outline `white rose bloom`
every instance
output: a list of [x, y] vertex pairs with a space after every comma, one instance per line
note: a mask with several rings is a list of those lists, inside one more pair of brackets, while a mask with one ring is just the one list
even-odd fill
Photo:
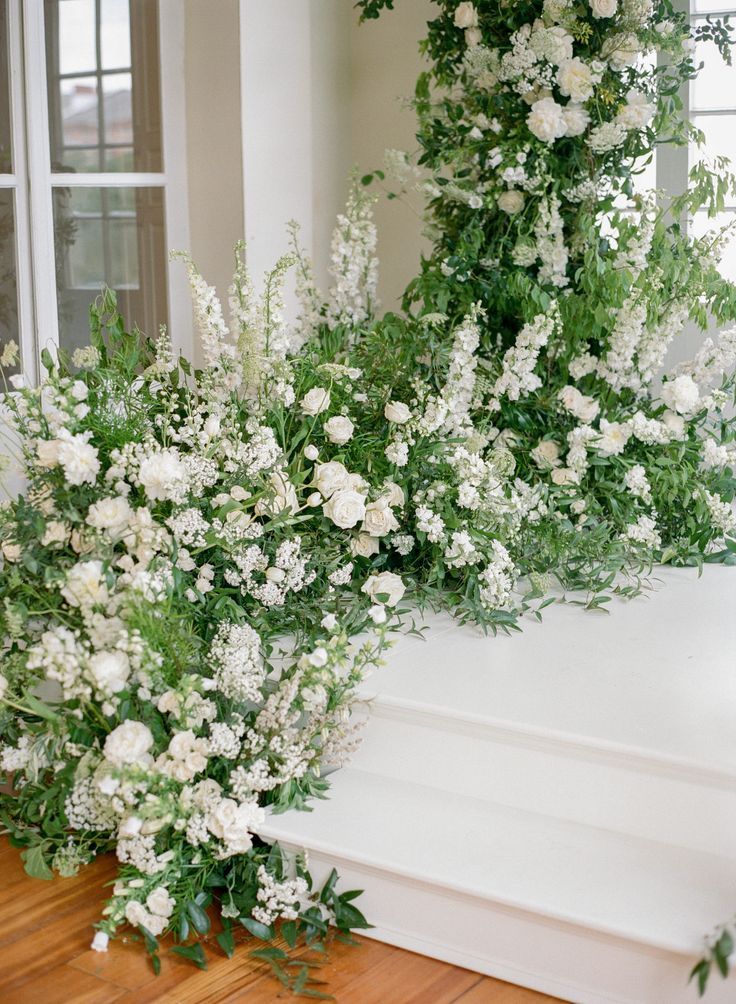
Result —
[[482, 33], [480, 29], [476, 27], [465, 29], [465, 39], [466, 45], [470, 48], [480, 45], [482, 41]]
[[597, 19], [605, 19], [613, 17], [616, 13], [618, 8], [618, 0], [590, 0], [590, 4], [592, 16]]
[[23, 550], [19, 544], [6, 541], [4, 541], [1, 546], [3, 557], [10, 562], [17, 562], [20, 558]]
[[41, 542], [43, 546], [47, 546], [55, 544], [65, 544], [69, 538], [70, 532], [69, 528], [64, 522], [52, 520], [47, 523], [45, 527]]
[[608, 37], [602, 47], [601, 54], [614, 68], [621, 69], [633, 64], [641, 50], [637, 36], [632, 33], [624, 33]]
[[176, 903], [164, 886], [159, 886], [149, 893], [146, 899], [146, 906], [152, 914], [168, 919], [174, 911]]
[[262, 823], [266, 813], [253, 802], [238, 803], [232, 799], [227, 798], [221, 800], [217, 807], [206, 815], [206, 825], [210, 832], [224, 843], [229, 854], [239, 854], [246, 853], [252, 846], [251, 830]]
[[138, 764], [146, 767], [151, 761], [149, 752], [154, 742], [152, 733], [144, 723], [134, 720], [127, 720], [120, 725], [107, 736], [103, 749], [103, 755], [107, 761], [118, 767], [128, 764]]
[[[362, 587], [361, 591], [367, 594], [371, 599], [383, 602], [390, 607], [396, 606], [405, 594], [406, 588], [400, 576], [391, 572], [383, 572], [371, 575]], [[379, 596], [388, 596], [385, 601], [379, 600]]]
[[390, 422], [397, 424], [404, 424], [410, 420], [411, 416], [411, 412], [409, 408], [405, 403], [397, 401], [389, 401], [384, 408], [384, 416]]
[[373, 537], [382, 537], [399, 529], [399, 524], [386, 500], [382, 499], [366, 505], [366, 510], [361, 530]]
[[315, 387], [308, 391], [306, 395], [301, 399], [300, 404], [302, 413], [308, 416], [315, 416], [327, 410], [330, 405], [330, 395], [329, 391], [321, 387]]
[[101, 499], [90, 506], [86, 519], [86, 523], [94, 528], [107, 533], [111, 539], [116, 540], [123, 536], [134, 516], [133, 510], [124, 496], [109, 496]]
[[578, 389], [571, 385], [567, 385], [559, 393], [558, 397], [562, 404], [570, 413], [581, 421], [587, 423], [591, 422], [595, 418], [599, 411], [599, 404], [592, 397], [582, 394]]
[[97, 449], [80, 436], [73, 436], [61, 439], [58, 449], [58, 463], [63, 467], [66, 480], [69, 484], [78, 485], [95, 482], [100, 469]]
[[130, 674], [130, 665], [128, 657], [124, 652], [116, 651], [102, 651], [94, 654], [89, 660], [89, 674], [97, 689], [106, 694], [112, 694], [117, 693], [124, 689]]
[[304, 455], [308, 460], [312, 461], [316, 461], [319, 456], [319, 450], [312, 444], [310, 444], [305, 447], [303, 451]]
[[656, 110], [655, 105], [647, 100], [647, 96], [641, 92], [632, 90], [628, 92], [626, 105], [617, 113], [616, 120], [627, 129], [640, 130], [644, 128], [652, 118]]
[[566, 128], [566, 135], [572, 137], [582, 135], [587, 128], [590, 122], [590, 116], [584, 106], [575, 102], [571, 102], [563, 108], [563, 117]]
[[350, 541], [350, 552], [353, 557], [369, 557], [380, 552], [380, 543], [379, 539], [365, 532], [361, 532]]
[[38, 466], [45, 468], [51, 468], [59, 464], [59, 450], [61, 443], [59, 439], [49, 440], [43, 440], [41, 439], [37, 441], [36, 450], [37, 462]]
[[138, 476], [139, 480], [145, 491], [147, 498], [153, 501], [170, 499], [176, 496], [186, 481], [186, 470], [178, 455], [178, 451], [174, 448], [158, 451], [150, 455], [141, 463]]
[[560, 456], [560, 448], [557, 442], [550, 440], [541, 440], [534, 449], [532, 449], [530, 454], [535, 464], [542, 469], [549, 469], [561, 465]]
[[478, 14], [472, 2], [461, 2], [455, 10], [454, 19], [455, 26], [462, 29], [473, 28], [478, 26]]
[[525, 196], [523, 192], [515, 189], [510, 189], [498, 195], [497, 202], [498, 207], [503, 211], [511, 215], [517, 214], [523, 208], [525, 200]]
[[686, 423], [682, 416], [672, 411], [666, 411], [662, 417], [662, 421], [675, 439], [681, 439], [685, 438], [686, 432]]
[[324, 430], [326, 435], [330, 442], [336, 445], [343, 445], [349, 441], [352, 437], [354, 432], [354, 425], [350, 419], [345, 416], [332, 416], [324, 425]]
[[401, 486], [392, 481], [388, 480], [384, 482], [381, 493], [387, 500], [389, 505], [401, 508], [405, 505], [405, 494]]
[[665, 383], [661, 394], [662, 398], [669, 408], [680, 414], [686, 415], [696, 411], [700, 398], [699, 388], [690, 375], [682, 375]]
[[557, 82], [562, 94], [575, 102], [584, 102], [592, 96], [594, 91], [592, 70], [579, 56], [561, 63], [557, 73]]
[[566, 127], [562, 107], [551, 97], [545, 97], [533, 103], [527, 119], [527, 125], [531, 132], [540, 140], [547, 143], [551, 143], [565, 135]]
[[95, 605], [103, 605], [107, 603], [109, 595], [104, 575], [103, 563], [98, 560], [89, 560], [76, 563], [67, 573], [65, 585], [61, 588], [61, 593], [69, 604], [74, 607], [88, 608]]
[[276, 471], [269, 476], [269, 482], [274, 491], [275, 495], [269, 506], [270, 510], [276, 513], [282, 512], [288, 508], [291, 513], [295, 513], [299, 508], [298, 498], [294, 486], [286, 474], [282, 472]]
[[333, 493], [328, 501], [323, 506], [323, 514], [339, 527], [344, 529], [351, 528], [363, 520], [366, 512], [365, 499], [364, 495], [352, 489], [342, 489]]
[[337, 491], [347, 488], [349, 476], [347, 469], [339, 461], [330, 461], [326, 463], [316, 465], [314, 472], [314, 484], [324, 498], [328, 498]]
[[551, 475], [551, 479], [553, 483], [559, 486], [563, 486], [574, 485], [578, 483], [580, 479], [578, 474], [570, 468], [562, 467], [557, 467], [552, 470]]

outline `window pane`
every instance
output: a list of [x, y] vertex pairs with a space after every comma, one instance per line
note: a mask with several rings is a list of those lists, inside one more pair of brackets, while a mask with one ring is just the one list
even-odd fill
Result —
[[[705, 212], [696, 214], [692, 222], [691, 229], [694, 236], [701, 237], [710, 232], [717, 232], [723, 227], [729, 224], [736, 224], [736, 212], [718, 214], [710, 219]], [[732, 230], [723, 252], [719, 267], [722, 274], [731, 281], [736, 281], [736, 230]]]
[[725, 114], [721, 115], [695, 115], [692, 120], [694, 125], [705, 134], [705, 147], [692, 147], [692, 159], [698, 161], [704, 158], [710, 160], [717, 156], [725, 156], [736, 164], [736, 114]]
[[[11, 339], [19, 344], [17, 291], [16, 282], [15, 222], [14, 205], [14, 190], [5, 188], [0, 190], [0, 351]], [[13, 371], [6, 369], [6, 374]]]
[[7, 0], [0, 0], [0, 173], [12, 173], [9, 77], [8, 46], [7, 17]]
[[[131, 171], [158, 172], [163, 170], [161, 131], [157, 0], [45, 0], [45, 21], [51, 157], [53, 170], [85, 172]], [[79, 25], [79, 31], [72, 30], [71, 25]]]
[[70, 189], [54, 188], [54, 205], [60, 338], [61, 345], [70, 351], [88, 341], [88, 306], [105, 284], [116, 290], [121, 311], [129, 325], [137, 324], [144, 332], [155, 334], [160, 324], [167, 323], [166, 280], [166, 248], [164, 232], [164, 201], [162, 188], [125, 188], [75, 187]]
[[701, 13], [720, 12], [733, 10], [735, 5], [734, 0], [694, 0], [691, 8], [694, 12]]
[[697, 77], [691, 84], [691, 94], [690, 103], [693, 110], [728, 108], [736, 105], [736, 65], [727, 65], [713, 42], [700, 43], [696, 46], [695, 59], [696, 64], [703, 63], [703, 67]]

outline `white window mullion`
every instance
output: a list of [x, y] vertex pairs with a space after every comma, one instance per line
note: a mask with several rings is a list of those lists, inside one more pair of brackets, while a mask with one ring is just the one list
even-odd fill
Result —
[[27, 137], [30, 229], [33, 252], [33, 284], [38, 352], [48, 347], [54, 353], [59, 343], [55, 249], [47, 93], [44, 20], [44, 5], [38, 0], [23, 0], [23, 15], [27, 120], [30, 126]]
[[22, 370], [30, 382], [35, 382], [37, 375], [36, 341], [28, 199], [26, 183], [27, 174], [25, 124], [23, 112], [24, 104], [24, 90], [21, 9], [21, 0], [8, 0], [8, 49], [11, 122], [11, 143], [14, 175], [0, 177], [0, 185], [6, 177], [14, 191], [16, 285], [19, 335]]

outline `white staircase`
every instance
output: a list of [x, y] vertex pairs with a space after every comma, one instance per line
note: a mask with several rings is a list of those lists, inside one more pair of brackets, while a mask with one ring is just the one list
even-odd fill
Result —
[[[428, 619], [427, 641], [402, 636], [384, 668], [364, 685], [372, 707], [364, 743], [351, 766], [333, 775], [329, 801], [316, 803], [313, 812], [269, 817], [262, 835], [309, 851], [312, 871], [319, 876], [336, 865], [345, 886], [366, 890], [359, 904], [375, 927], [370, 936], [581, 1004], [676, 1004], [697, 1001], [696, 990], [685, 984], [705, 932], [736, 910], [736, 569], [709, 567], [699, 582], [689, 569], [662, 572], [666, 588], [628, 603], [615, 603], [610, 616], [560, 605], [546, 611], [545, 624], [528, 623], [522, 636], [493, 639], [440, 615]], [[736, 1002], [736, 980], [724, 982], [714, 972], [706, 1003]]]

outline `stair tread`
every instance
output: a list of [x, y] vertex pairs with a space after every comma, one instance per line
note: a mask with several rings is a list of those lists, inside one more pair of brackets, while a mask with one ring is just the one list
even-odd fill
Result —
[[265, 837], [326, 854], [346, 860], [448, 890], [471, 895], [663, 949], [691, 954], [699, 950], [703, 933], [732, 912], [736, 886], [736, 861], [551, 817], [361, 771], [347, 767], [333, 775], [329, 800], [315, 803], [313, 812], [269, 816], [260, 831]]
[[429, 615], [421, 622], [430, 627], [425, 640], [401, 635], [384, 667], [367, 679], [361, 692], [379, 708], [392, 708], [408, 715], [426, 713], [574, 741], [603, 748], [630, 751], [736, 775], [736, 664], [736, 569], [707, 565], [700, 580], [694, 569], [656, 569], [656, 576], [665, 586], [632, 601], [613, 600], [613, 617], [560, 603], [545, 610], [543, 625], [528, 619], [521, 634], [488, 638], [471, 625], [459, 625], [446, 614]]

